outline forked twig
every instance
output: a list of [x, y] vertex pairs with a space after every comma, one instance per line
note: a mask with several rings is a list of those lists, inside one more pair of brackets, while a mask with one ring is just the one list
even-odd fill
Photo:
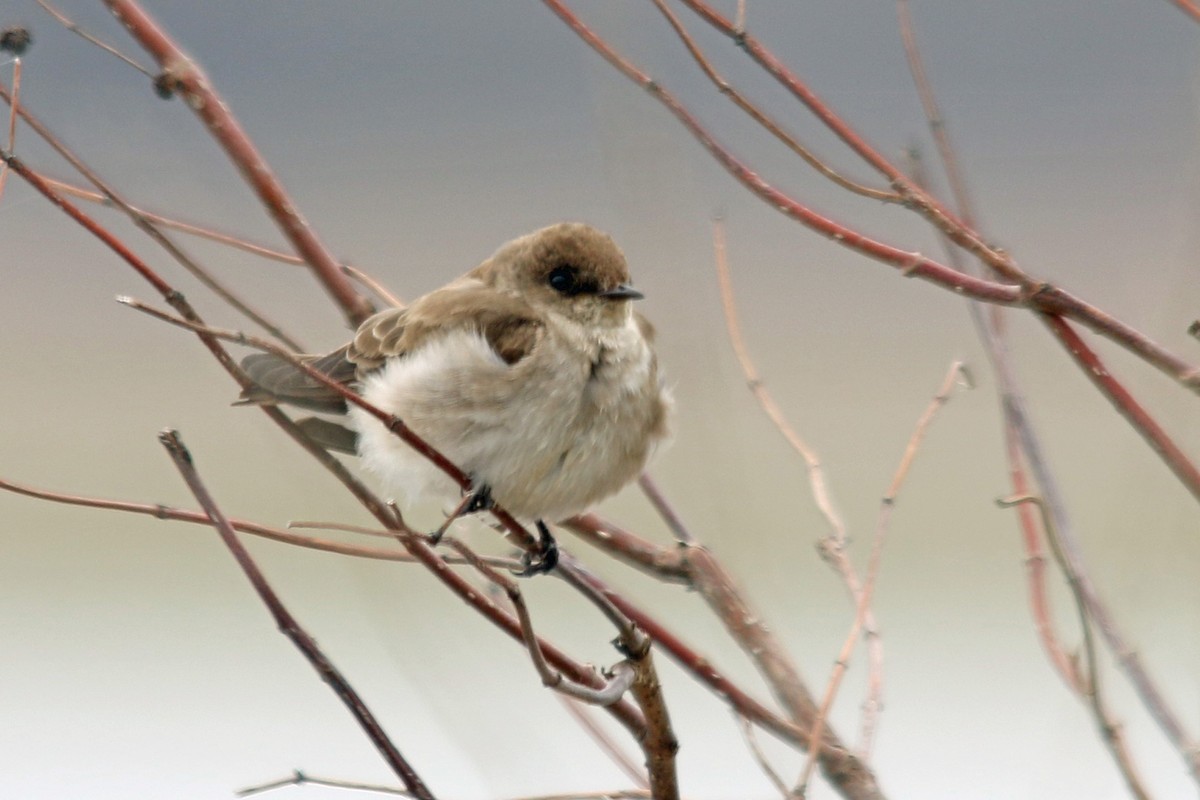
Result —
[[[751, 102], [718, 73], [700, 49], [676, 15], [663, 0], [652, 0], [708, 79], [715, 85], [720, 93], [727, 97], [753, 120], [774, 136], [812, 168], [842, 188], [871, 199], [894, 203], [904, 202], [899, 194], [870, 187], [846, 178], [819, 159], [777, 121]], [[744, 4], [739, 4], [739, 19], [744, 21]]]
[[[150, 237], [201, 283], [237, 311], [294, 350], [303, 350], [296, 340], [198, 263], [159, 228], [153, 218], [144, 214], [119, 194], [8, 91], [4, 86], [0, 84], [0, 98], [9, 104], [34, 132], [101, 192], [109, 204], [118, 208], [139, 228]], [[54, 188], [63, 184], [38, 176], [47, 187]]]
[[1032, 503], [1038, 507], [1051, 550], [1059, 567], [1067, 581], [1080, 622], [1087, 676], [1077, 674], [1075, 690], [1087, 703], [1101, 732], [1101, 738], [1110, 751], [1132, 794], [1140, 800], [1147, 800], [1149, 795], [1138, 774], [1121, 732], [1121, 726], [1113, 721], [1106, 707], [1101, 688], [1100, 671], [1094, 640], [1091, 616], [1087, 607], [1087, 599], [1078, 575], [1073, 570], [1065, 555], [1051, 516], [1040, 497], [1027, 495], [998, 499], [997, 504], [1003, 507]]
[[855, 618], [839, 654], [813, 727], [813, 745], [797, 785], [797, 791], [803, 795], [811, 778], [822, 743], [820, 733], [823, 729], [862, 628], [877, 581], [883, 548], [898, 493], [904, 482], [926, 432], [935, 415], [950, 399], [955, 386], [966, 381], [965, 385], [971, 387], [963, 363], [957, 361], [952, 363], [941, 385], [918, 421], [891, 482], [882, 500], [862, 591], [858, 600]]
[[299, 649], [325, 682], [329, 684], [412, 795], [419, 800], [434, 800], [434, 796], [383, 730], [381, 725], [359, 695], [318, 647], [315, 641], [299, 624], [283, 604], [238, 538], [233, 528], [210, 494], [199, 476], [190, 453], [174, 430], [165, 430], [159, 437], [195, 498], [208, 516], [212, 524], [282, 631]]
[[[839, 573], [849, 592], [851, 601], [857, 606], [861, 598], [862, 588], [856, 569], [846, 552], [846, 527], [832, 500], [823, 467], [817, 454], [799, 435], [788, 421], [759, 374], [743, 337], [733, 293], [723, 222], [718, 219], [713, 223], [713, 244], [723, 311], [729, 338], [750, 390], [782, 436], [804, 461], [814, 502], [829, 526], [831, 532], [820, 541], [818, 547], [823, 559]], [[868, 608], [863, 625], [863, 635], [867, 642], [869, 664], [867, 697], [863, 709], [861, 752], [869, 753], [871, 736], [882, 704], [883, 672], [883, 652], [882, 641], [873, 612]]]
[[370, 304], [349, 283], [330, 254], [313, 231], [225, 102], [217, 93], [207, 75], [142, 8], [136, 0], [104, 0], [105, 4], [117, 19], [158, 63], [163, 72], [156, 80], [156, 87], [179, 94], [190, 109], [197, 114], [257, 195], [262, 204], [343, 312], [352, 326], [357, 327], [372, 311]]

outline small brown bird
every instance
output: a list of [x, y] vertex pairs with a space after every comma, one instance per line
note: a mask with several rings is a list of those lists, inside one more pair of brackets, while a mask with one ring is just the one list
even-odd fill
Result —
[[[658, 371], [651, 326], [630, 304], [643, 295], [631, 287], [626, 259], [608, 235], [581, 223], [560, 223], [512, 240], [468, 274], [402, 308], [383, 310], [362, 323], [351, 343], [328, 355], [309, 358], [311, 366], [354, 388], [369, 402], [398, 418], [473, 478], [473, 492], [459, 511], [481, 511], [493, 501], [519, 518], [537, 522], [542, 544], [537, 558], [526, 557], [526, 574], [553, 569], [558, 552], [543, 520], [557, 521], [615, 493], [637, 476], [667, 434], [672, 402]], [[456, 483], [376, 419], [277, 356], [261, 354], [246, 358], [242, 365], [261, 390], [243, 394], [248, 403], [288, 403], [323, 412], [348, 414], [348, 428], [320, 419], [303, 420], [307, 432], [330, 449], [357, 453], [387, 487], [411, 500], [424, 495], [448, 501], [461, 497]]]

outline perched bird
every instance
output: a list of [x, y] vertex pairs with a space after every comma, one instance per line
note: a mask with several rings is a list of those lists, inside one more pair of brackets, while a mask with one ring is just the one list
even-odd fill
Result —
[[[494, 501], [520, 519], [537, 522], [541, 540], [537, 558], [526, 556], [526, 573], [549, 571], [557, 560], [557, 550], [544, 521], [557, 521], [615, 493], [637, 476], [667, 433], [672, 402], [660, 376], [653, 346], [653, 328], [630, 304], [643, 296], [631, 286], [626, 259], [609, 236], [583, 223], [560, 223], [512, 240], [467, 274], [405, 307], [384, 310], [364, 321], [349, 344], [325, 356], [305, 357], [311, 366], [356, 390], [370, 403], [394, 415], [471, 477], [473, 490], [455, 514], [485, 509]], [[260, 353], [244, 359], [243, 367], [258, 386], [243, 394], [244, 403], [288, 403], [323, 412], [347, 414], [348, 428], [318, 418], [301, 421], [311, 436], [330, 449], [358, 453], [367, 468], [410, 501], [423, 495], [449, 501], [462, 497], [457, 484], [374, 417], [354, 405], [348, 409], [338, 394], [279, 357]]]

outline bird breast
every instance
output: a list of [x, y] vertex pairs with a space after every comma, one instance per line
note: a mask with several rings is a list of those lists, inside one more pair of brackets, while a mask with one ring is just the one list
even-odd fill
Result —
[[[669, 400], [659, 381], [654, 355], [632, 318], [624, 326], [594, 331], [565, 320], [549, 320], [543, 337], [527, 357], [512, 365], [505, 363], [476, 331], [460, 330], [436, 337], [410, 354], [393, 359], [363, 380], [362, 393], [367, 401], [402, 419], [411, 429], [471, 475], [476, 484], [488, 484], [496, 501], [520, 518], [558, 520], [615, 492], [639, 473], [665, 432]], [[410, 500], [427, 494], [447, 502], [459, 496], [457, 485], [371, 416], [356, 408], [350, 411], [365, 466]]]

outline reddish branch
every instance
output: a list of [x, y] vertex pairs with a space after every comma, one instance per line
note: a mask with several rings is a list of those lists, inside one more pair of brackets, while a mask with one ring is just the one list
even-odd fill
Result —
[[228, 519], [218, 507], [199, 476], [190, 453], [180, 439], [177, 431], [166, 430], [158, 438], [167, 450], [195, 498], [207, 515], [257, 593], [272, 615], [280, 629], [299, 649], [325, 682], [335, 691], [410, 793], [418, 800], [433, 800], [434, 796], [383, 730], [381, 725], [358, 694], [286, 608], [238, 538]]
[[1200, 501], [1200, 471], [1149, 414], [1110, 372], [1095, 352], [1090, 349], [1076, 331], [1061, 317], [1050, 314], [1042, 314], [1041, 318], [1082, 370], [1099, 390], [1142, 436], [1196, 499]]
[[[1037, 631], [1052, 661], [1069, 688], [1090, 701], [1103, 734], [1117, 764], [1134, 792], [1141, 791], [1135, 769], [1115, 727], [1109, 722], [1099, 698], [1098, 681], [1091, 636], [1091, 624], [1094, 620], [1143, 702], [1191, 768], [1193, 776], [1200, 779], [1200, 750], [1189, 740], [1173, 711], [1167, 706], [1152, 679], [1125, 644], [1106, 607], [1089, 580], [1068, 523], [1068, 517], [1053, 476], [1041, 454], [1040, 443], [1029, 420], [1004, 345], [1001, 309], [993, 306], [990, 320], [984, 318], [980, 304], [972, 302], [968, 308], [992, 363], [1004, 415], [1006, 449], [1015, 495], [1032, 499], [1042, 512], [1043, 529], [1059, 566], [1070, 585], [1079, 609], [1088, 656], [1089, 677], [1080, 675], [1076, 662], [1066, 656], [1050, 621], [1039, 535], [1029, 502], [1015, 503], [1026, 547], [1031, 604]], [[920, 57], [907, 0], [898, 0], [899, 22], [911, 71], [960, 212], [970, 223], [971, 215], [965, 183]], [[1030, 464], [1045, 497], [1039, 498], [1026, 494], [1025, 461]], [[952, 265], [962, 268], [958, 250], [947, 248]]]
[[919, 189], [894, 166], [875, 151], [762, 46], [699, 0], [683, 0], [714, 26], [731, 37], [786, 86], [863, 158], [890, 178], [914, 207], [924, 210], [929, 220], [954, 241], [979, 257], [1015, 285], [994, 282], [967, 275], [916, 252], [891, 246], [823, 216], [768, 183], [718, 142], [674, 96], [589, 29], [561, 0], [543, 0], [575, 33], [619, 71], [664, 105], [729, 173], [760, 199], [816, 232], [859, 253], [899, 270], [903, 276], [918, 277], [957, 293], [998, 305], [1019, 305], [1072, 318], [1126, 348], [1194, 392], [1200, 393], [1200, 368], [1175, 355], [1131, 327], [1065, 291], [1023, 274], [1005, 253], [989, 248], [981, 238]]
[[[242, 387], [249, 386], [248, 379], [181, 294], [172, 287], [109, 232], [56, 192], [40, 177], [15, 158], [5, 156], [13, 171], [108, 246], [148, 281], [181, 315], [181, 323], [194, 331], [222, 365]], [[456, 595], [517, 641], [522, 641], [519, 623], [451, 569], [419, 536], [404, 536], [399, 539], [406, 549]], [[391, 508], [382, 502], [348, 471], [343, 464], [309, 439], [286, 414], [272, 406], [261, 406], [262, 410], [311, 455], [338, 478], [343, 484], [386, 529], [405, 533]], [[544, 644], [544, 652], [553, 665], [579, 682], [594, 680], [590, 670], [574, 661], [552, 645]], [[631, 704], [624, 702], [609, 707], [609, 711], [637, 737], [644, 728], [644, 720]], [[291, 356], [273, 344], [263, 341], [264, 349]], [[529, 542], [534, 539], [526, 532]]]
[[838, 656], [812, 730], [814, 744], [798, 783], [800, 796], [804, 796], [822, 743], [821, 732], [826, 724], [842, 679], [847, 671], [850, 659], [866, 620], [880, 568], [883, 548], [899, 492], [906, 478], [927, 430], [935, 415], [949, 400], [956, 385], [964, 381], [964, 365], [960, 362], [953, 362], [938, 390], [919, 419], [916, 425], [889, 486], [882, 499], [863, 587], [857, 598], [856, 615]]
[[1200, 22], [1200, 6], [1191, 0], [1171, 0], [1172, 3], [1184, 13], [1190, 16], [1195, 21]]
[[[301, 346], [278, 325], [220, 281], [187, 254], [159, 228], [158, 220], [152, 215], [145, 214], [128, 202], [57, 137], [13, 95], [0, 84], [0, 96], [27, 125], [102, 193], [102, 198], [122, 211], [142, 230], [154, 240], [199, 281], [232, 307], [273, 336], [293, 349], [300, 350]], [[46, 179], [48, 184], [61, 187], [62, 183]], [[72, 186], [72, 193], [77, 195], [81, 193]], [[83, 193], [87, 199], [92, 199], [91, 193]]]
[[163, 72], [155, 84], [178, 94], [200, 118], [256, 193], [265, 208], [341, 309], [351, 325], [356, 328], [372, 311], [370, 304], [346, 279], [335, 260], [310, 227], [224, 101], [216, 92], [206, 74], [134, 0], [103, 0], [110, 11], [157, 62]]
[[[734, 580], [704, 546], [690, 545], [673, 550], [663, 549], [590, 513], [567, 520], [566, 525], [591, 544], [655, 576], [683, 582], [699, 592], [744, 652], [751, 657], [791, 720], [784, 720], [719, 673], [710, 662], [659, 622], [647, 616], [634, 617], [626, 600], [606, 589], [611, 600], [639, 623], [668, 655], [726, 701], [741, 716], [802, 750], [810, 748], [811, 726], [816, 717], [817, 705], [779, 642], [741, 596]], [[819, 762], [824, 775], [848, 798], [883, 798], [882, 792], [868, 766], [845, 747], [832, 731], [825, 731]], [[588, 576], [599, 587], [599, 580]]]

